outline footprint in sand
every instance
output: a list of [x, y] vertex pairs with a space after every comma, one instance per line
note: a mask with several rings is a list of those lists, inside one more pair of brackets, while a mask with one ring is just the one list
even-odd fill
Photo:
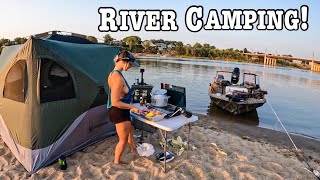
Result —
[[200, 179], [198, 178], [203, 179], [205, 176], [205, 172], [198, 166], [200, 165], [196, 165], [193, 163], [187, 162], [182, 165], [181, 166], [180, 168], [182, 173], [185, 174], [190, 174], [192, 177], [192, 179]]
[[0, 156], [1, 156], [7, 153], [6, 149], [0, 149]]
[[9, 163], [8, 160], [1, 156], [0, 157], [0, 168], [1, 172], [4, 168], [4, 167], [8, 166]]
[[84, 164], [88, 164], [84, 162], [81, 166], [80, 164], [76, 169], [76, 174], [77, 174], [79, 179], [91, 179], [98, 178], [96, 177], [89, 171], [88, 166], [89, 165], [84, 165]]
[[236, 173], [237, 172], [255, 172], [257, 168], [254, 166], [249, 164], [241, 163], [238, 162], [231, 165], [231, 167], [232, 171]]
[[284, 178], [276, 173], [266, 173], [266, 175], [264, 176], [266, 179], [279, 180], [284, 180]]
[[152, 167], [154, 167], [154, 163], [150, 160], [145, 158], [138, 158], [140, 159], [136, 159], [136, 160], [131, 162], [131, 167], [132, 165], [133, 169], [140, 171], [146, 171], [146, 169], [148, 169]]
[[124, 180], [129, 180], [127, 179], [134, 180], [138, 180], [139, 178], [138, 174], [133, 172], [120, 172], [115, 175], [116, 176], [111, 177], [111, 179]]
[[86, 153], [84, 157], [82, 158], [88, 160], [89, 163], [93, 165], [102, 164], [104, 162], [105, 162], [103, 158], [104, 158], [104, 157], [98, 154], [94, 153]]
[[248, 173], [246, 173], [240, 172], [239, 175], [239, 180], [255, 180], [258, 178], [256, 178], [252, 175]]
[[109, 163], [108, 163], [103, 166], [102, 165], [101, 172], [104, 174], [108, 176], [113, 176], [117, 174], [119, 172], [125, 170], [123, 169], [127, 169], [126, 166], [128, 165], [120, 164], [117, 165], [111, 162]]
[[237, 154], [238, 153], [232, 153], [231, 155], [231, 159], [232, 157], [233, 159], [241, 162], [245, 162], [249, 160], [248, 159], [246, 156]]
[[210, 174], [212, 178], [213, 179], [226, 180], [230, 180], [232, 179], [229, 172], [228, 172], [221, 168], [213, 168], [210, 173]]
[[151, 160], [140, 158], [140, 159], [133, 161], [132, 161], [130, 165], [131, 165], [132, 169], [136, 171], [140, 174], [144, 174], [145, 177], [155, 177], [159, 176], [160, 173], [162, 173], [162, 164], [156, 164], [151, 161]]
[[281, 173], [287, 170], [282, 166], [274, 162], [266, 162], [265, 165], [266, 169], [271, 170], [272, 170], [278, 173]]

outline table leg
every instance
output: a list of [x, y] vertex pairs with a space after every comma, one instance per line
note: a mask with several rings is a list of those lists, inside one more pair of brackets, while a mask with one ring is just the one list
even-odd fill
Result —
[[188, 159], [189, 145], [189, 141], [190, 131], [191, 125], [192, 124], [188, 123], [188, 127], [187, 138], [187, 147], [186, 158]]
[[140, 140], [142, 144], [143, 142], [144, 138], [143, 140], [144, 136], [143, 138], [144, 132], [144, 130], [141, 131], [141, 135]]
[[167, 131], [165, 131], [165, 138], [164, 151], [164, 171], [166, 174], [166, 155], [167, 141]]

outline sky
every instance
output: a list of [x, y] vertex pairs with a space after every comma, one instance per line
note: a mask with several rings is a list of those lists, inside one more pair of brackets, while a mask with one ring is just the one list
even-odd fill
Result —
[[[99, 32], [98, 27], [100, 23], [100, 15], [98, 12], [99, 7], [113, 7], [118, 11], [122, 9], [171, 9], [176, 11], [177, 15], [177, 23], [180, 29], [176, 32], [147, 32], [143, 30], [139, 32], [127, 31], [129, 32], [112, 32], [108, 33], [114, 38], [119, 40], [131, 35], [139, 36], [142, 40], [153, 39], [159, 39], [181, 41], [185, 44], [193, 44], [197, 42], [202, 44], [208, 43], [219, 48], [227, 48], [242, 49], [246, 48], [250, 51], [256, 51], [265, 52], [266, 48], [268, 53], [289, 54], [299, 57], [307, 58], [311, 58], [314, 50], [316, 59], [320, 59], [320, 24], [317, 20], [320, 16], [320, 1], [316, 0], [254, 0], [192, 0], [163, 0], [159, 1], [141, 0], [73, 0], [57, 0], [53, 1], [43, 0], [20, 1], [16, 0], [0, 0], [0, 38], [6, 38], [13, 39], [16, 37], [23, 37], [53, 30], [72, 32], [93, 36], [102, 39], [106, 32]], [[306, 31], [289, 31], [285, 30], [277, 31], [260, 31], [256, 30], [248, 31], [207, 31], [203, 30], [195, 33], [188, 30], [185, 25], [185, 12], [191, 5], [199, 5], [203, 6], [206, 15], [210, 9], [217, 9], [219, 13], [221, 9], [299, 9], [303, 5], [309, 5], [309, 17], [308, 22], [310, 28]]]

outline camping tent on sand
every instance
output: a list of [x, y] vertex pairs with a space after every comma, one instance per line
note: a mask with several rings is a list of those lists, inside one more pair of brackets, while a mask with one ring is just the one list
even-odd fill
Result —
[[62, 155], [69, 155], [104, 138], [115, 134], [115, 125], [108, 120], [108, 112], [105, 105], [107, 98], [107, 88], [106, 77], [113, 67], [113, 58], [119, 52], [120, 48], [99, 44], [85, 44], [65, 42], [55, 40], [30, 38], [25, 44], [6, 47], [4, 48], [0, 57], [0, 135], [15, 156], [30, 173], [34, 173], [41, 168], [48, 165], [53, 162]]

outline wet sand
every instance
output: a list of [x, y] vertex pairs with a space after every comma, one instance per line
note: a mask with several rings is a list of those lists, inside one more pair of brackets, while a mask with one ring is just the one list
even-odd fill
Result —
[[[154, 155], [149, 157], [140, 157], [129, 152], [129, 146], [125, 151], [122, 159], [125, 164], [117, 165], [113, 164], [114, 149], [118, 140], [118, 136], [108, 138], [68, 157], [67, 156], [68, 169], [64, 171], [60, 170], [56, 163], [42, 169], [29, 177], [23, 167], [15, 158], [2, 140], [0, 142], [0, 179], [127, 179], [220, 179], [317, 179], [305, 169], [306, 165], [298, 160], [287, 137], [284, 133], [228, 121], [222, 122], [214, 120], [211, 116], [207, 116], [199, 115], [200, 119], [192, 125], [191, 132], [190, 144], [198, 149], [189, 152], [189, 159], [185, 159], [185, 153], [181, 156], [175, 155], [175, 159], [167, 164], [169, 171], [166, 175], [163, 171], [162, 164], [157, 161]], [[315, 167], [320, 166], [319, 161], [320, 143], [311, 139], [296, 136], [292, 136], [297, 146], [303, 150], [310, 164]], [[145, 133], [146, 136], [144, 142], [151, 143], [157, 152], [162, 151], [159, 143], [158, 134]], [[168, 134], [174, 137], [181, 136], [184, 141], [186, 141], [186, 127]], [[176, 152], [174, 148], [168, 147], [172, 152]], [[220, 154], [221, 151], [225, 152], [227, 155]], [[214, 146], [210, 143], [214, 143], [218, 146]], [[140, 130], [134, 133], [139, 134]]]

